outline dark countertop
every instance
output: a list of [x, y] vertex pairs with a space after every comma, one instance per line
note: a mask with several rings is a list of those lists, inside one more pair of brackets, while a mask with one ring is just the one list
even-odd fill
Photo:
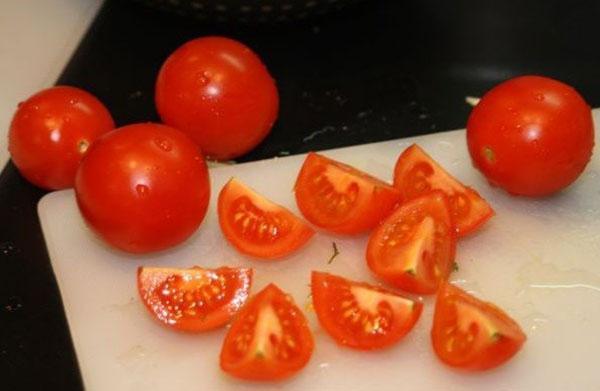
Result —
[[[253, 26], [195, 21], [156, 11], [125, 1], [109, 0], [103, 7], [57, 83], [82, 87], [98, 96], [110, 109], [118, 125], [157, 119], [153, 104], [153, 84], [158, 68], [170, 52], [187, 40], [204, 35], [225, 35], [244, 41], [260, 55], [278, 83], [281, 100], [280, 117], [272, 133], [263, 144], [239, 160], [247, 161], [464, 127], [470, 108], [464, 101], [466, 95], [478, 96], [500, 81], [519, 74], [541, 74], [562, 80], [578, 89], [593, 107], [600, 106], [600, 53], [598, 49], [600, 2], [591, 1], [504, 1], [500, 2], [367, 0], [336, 13], [314, 19], [285, 24]], [[62, 390], [81, 389], [82, 385], [58, 290], [46, 251], [36, 212], [37, 200], [46, 193], [24, 182], [10, 162], [0, 176], [0, 283], [0, 388], [15, 390], [57, 389]], [[83, 260], [76, 267], [86, 267]]]

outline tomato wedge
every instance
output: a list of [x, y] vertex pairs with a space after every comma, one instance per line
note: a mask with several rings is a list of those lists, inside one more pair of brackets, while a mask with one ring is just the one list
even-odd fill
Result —
[[294, 303], [292, 298], [279, 289], [276, 285], [270, 284], [252, 298], [239, 314], [231, 326], [225, 338], [220, 355], [220, 364], [222, 369], [234, 377], [251, 380], [278, 380], [290, 377], [296, 373], [308, 363], [314, 348], [314, 341], [305, 317], [301, 311]]
[[314, 230], [288, 210], [268, 200], [233, 177], [221, 190], [218, 201], [218, 213], [220, 226], [225, 237], [237, 250], [244, 254], [263, 259], [273, 259], [285, 256], [293, 252], [306, 243], [314, 235]]
[[231, 318], [243, 305], [248, 298], [253, 276], [253, 269], [221, 267], [216, 269], [205, 269], [198, 267], [193, 267], [188, 269], [140, 267], [137, 274], [137, 283], [140, 296], [151, 315], [163, 324], [178, 331], [193, 332], [200, 332], [220, 327], [229, 322]]
[[394, 186], [401, 191], [403, 200], [408, 200], [424, 194], [432, 190], [442, 190], [448, 197], [452, 215], [456, 226], [456, 230], [459, 237], [464, 236], [478, 228], [493, 216], [494, 212], [490, 205], [473, 189], [465, 186], [447, 172], [422, 149], [414, 143], [400, 155], [397, 161], [394, 172]]
[[378, 179], [343, 163], [338, 162], [316, 153], [311, 152], [307, 156], [296, 181], [295, 194], [298, 207], [308, 221], [321, 228], [338, 234], [358, 234], [371, 229], [387, 216], [400, 200], [400, 193], [397, 189]]
[[318, 318], [321, 325], [334, 339], [339, 344], [361, 350], [369, 350], [387, 347], [400, 341], [413, 327], [421, 315], [423, 306], [421, 302], [410, 299], [384, 289], [366, 283], [351, 281], [338, 276], [322, 272], [313, 271], [311, 281], [312, 300]]
[[421, 294], [431, 294], [436, 291], [441, 281], [445, 280], [449, 274], [455, 253], [456, 241], [447, 198], [442, 191], [434, 191], [407, 202], [394, 211], [370, 236], [367, 247], [366, 257], [369, 268], [379, 277], [385, 281], [405, 291]]
[[438, 292], [431, 336], [434, 349], [438, 357], [445, 363], [451, 366], [474, 371], [490, 369], [499, 366], [515, 355], [520, 349], [526, 340], [526, 336], [517, 323], [498, 307], [491, 303], [480, 300], [470, 295], [461, 289], [448, 283], [444, 283]]

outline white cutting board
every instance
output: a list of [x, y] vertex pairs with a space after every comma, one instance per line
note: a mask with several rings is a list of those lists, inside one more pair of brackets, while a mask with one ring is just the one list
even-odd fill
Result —
[[[469, 374], [447, 368], [437, 360], [431, 348], [429, 337], [434, 298], [425, 298], [425, 311], [412, 333], [398, 345], [380, 352], [358, 352], [337, 346], [319, 326], [314, 313], [307, 312], [316, 340], [316, 349], [308, 366], [291, 380], [271, 385], [238, 381], [219, 371], [218, 358], [225, 329], [199, 335], [180, 334], [164, 328], [151, 318], [139, 300], [136, 288], [136, 268], [140, 265], [178, 267], [236, 265], [256, 268], [254, 293], [271, 281], [292, 294], [301, 308], [307, 308], [310, 270], [323, 270], [360, 280], [375, 282], [364, 262], [365, 237], [347, 239], [319, 232], [306, 248], [285, 260], [269, 263], [251, 261], [236, 253], [224, 240], [218, 227], [215, 200], [222, 185], [233, 175], [273, 200], [297, 212], [291, 187], [305, 156], [295, 156], [210, 169], [213, 191], [209, 212], [197, 233], [183, 245], [159, 254], [137, 257], [114, 251], [95, 238], [82, 221], [71, 190], [47, 194], [39, 203], [39, 214], [51, 261], [61, 292], [84, 382], [88, 390], [257, 390], [272, 389], [307, 390], [600, 390], [600, 372], [598, 364], [600, 316], [600, 159], [596, 155], [577, 183], [563, 194], [539, 200], [512, 197], [487, 185], [481, 175], [471, 167], [465, 143], [465, 134], [463, 130], [326, 151], [326, 155], [350, 164], [390, 181], [395, 161], [401, 151], [415, 141], [464, 183], [474, 186], [492, 204], [497, 213], [482, 230], [459, 242], [457, 255], [460, 270], [451, 275], [452, 281], [477, 295], [502, 307], [521, 324], [528, 338], [523, 350], [505, 366], [485, 373]], [[332, 240], [337, 243], [340, 253], [330, 266], [326, 262], [332, 253]], [[600, 110], [594, 112], [596, 123], [600, 123]]]

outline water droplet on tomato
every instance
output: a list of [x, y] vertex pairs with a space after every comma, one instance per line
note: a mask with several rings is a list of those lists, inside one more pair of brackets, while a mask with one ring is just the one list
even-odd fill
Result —
[[79, 102], [75, 99], [70, 99], [69, 102], [70, 105], [75, 105]]
[[32, 109], [37, 111], [38, 109], [39, 111], [39, 106], [38, 105], [34, 105], [33, 104]]
[[149, 188], [145, 185], [141, 184], [137, 184], [135, 188], [137, 193], [139, 197], [144, 197], [148, 196], [149, 192]]
[[535, 95], [535, 99], [538, 101], [542, 101], [546, 98], [545, 97], [543, 94], [539, 93]]
[[211, 76], [209, 72], [207, 71], [202, 71], [204, 72], [200, 72], [197, 74], [198, 80], [201, 85], [206, 85], [210, 82], [211, 78]]
[[161, 149], [166, 152], [168, 152], [172, 150], [172, 145], [168, 140], [164, 139], [155, 139], [155, 142], [157, 146]]

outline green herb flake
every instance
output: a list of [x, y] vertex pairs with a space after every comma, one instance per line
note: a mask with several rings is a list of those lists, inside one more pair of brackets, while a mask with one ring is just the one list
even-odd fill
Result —
[[331, 264], [333, 261], [340, 253], [337, 246], [336, 242], [332, 242], [333, 252], [333, 253], [329, 259], [327, 263], [327, 264]]

